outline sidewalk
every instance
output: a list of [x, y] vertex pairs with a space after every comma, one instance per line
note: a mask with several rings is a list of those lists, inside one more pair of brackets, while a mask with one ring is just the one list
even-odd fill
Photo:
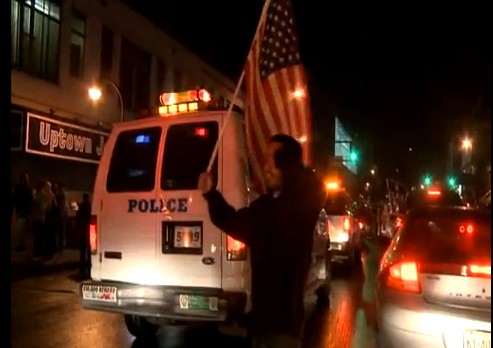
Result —
[[36, 262], [19, 253], [11, 252], [11, 279], [33, 276], [58, 272], [64, 270], [69, 270], [77, 268], [79, 261], [79, 250], [75, 249], [64, 249], [61, 253], [57, 254], [51, 261], [42, 261]]

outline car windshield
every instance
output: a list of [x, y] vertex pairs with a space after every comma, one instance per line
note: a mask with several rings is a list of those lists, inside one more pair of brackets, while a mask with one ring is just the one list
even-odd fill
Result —
[[491, 248], [491, 213], [465, 209], [433, 210], [410, 215], [401, 237], [402, 242], [406, 249], [413, 249], [413, 254], [417, 254], [431, 261], [450, 262], [464, 262], [479, 261], [490, 262]]

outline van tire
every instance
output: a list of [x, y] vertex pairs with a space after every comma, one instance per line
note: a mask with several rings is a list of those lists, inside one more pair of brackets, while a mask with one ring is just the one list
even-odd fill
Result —
[[134, 337], [142, 339], [151, 338], [155, 336], [160, 325], [153, 324], [148, 321], [143, 317], [136, 316], [132, 315], [124, 315], [124, 319], [127, 329], [131, 335], [135, 336]]

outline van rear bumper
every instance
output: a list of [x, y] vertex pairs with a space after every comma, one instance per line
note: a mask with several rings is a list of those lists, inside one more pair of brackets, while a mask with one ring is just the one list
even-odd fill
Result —
[[214, 288], [159, 286], [153, 286], [107, 281], [89, 281], [80, 284], [80, 294], [83, 308], [93, 310], [109, 312], [171, 320], [193, 322], [224, 322], [241, 320], [245, 313], [247, 298], [246, 292], [229, 292]]

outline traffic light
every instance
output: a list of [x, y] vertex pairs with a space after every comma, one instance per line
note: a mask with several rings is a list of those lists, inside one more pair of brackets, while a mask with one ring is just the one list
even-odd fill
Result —
[[455, 189], [457, 185], [457, 181], [455, 177], [451, 176], [450, 176], [447, 181], [448, 184], [450, 188]]
[[424, 178], [423, 182], [425, 186], [430, 186], [432, 183], [432, 179], [430, 175], [426, 175]]
[[356, 151], [352, 150], [350, 153], [350, 159], [352, 162], [356, 162], [358, 159], [358, 153]]

